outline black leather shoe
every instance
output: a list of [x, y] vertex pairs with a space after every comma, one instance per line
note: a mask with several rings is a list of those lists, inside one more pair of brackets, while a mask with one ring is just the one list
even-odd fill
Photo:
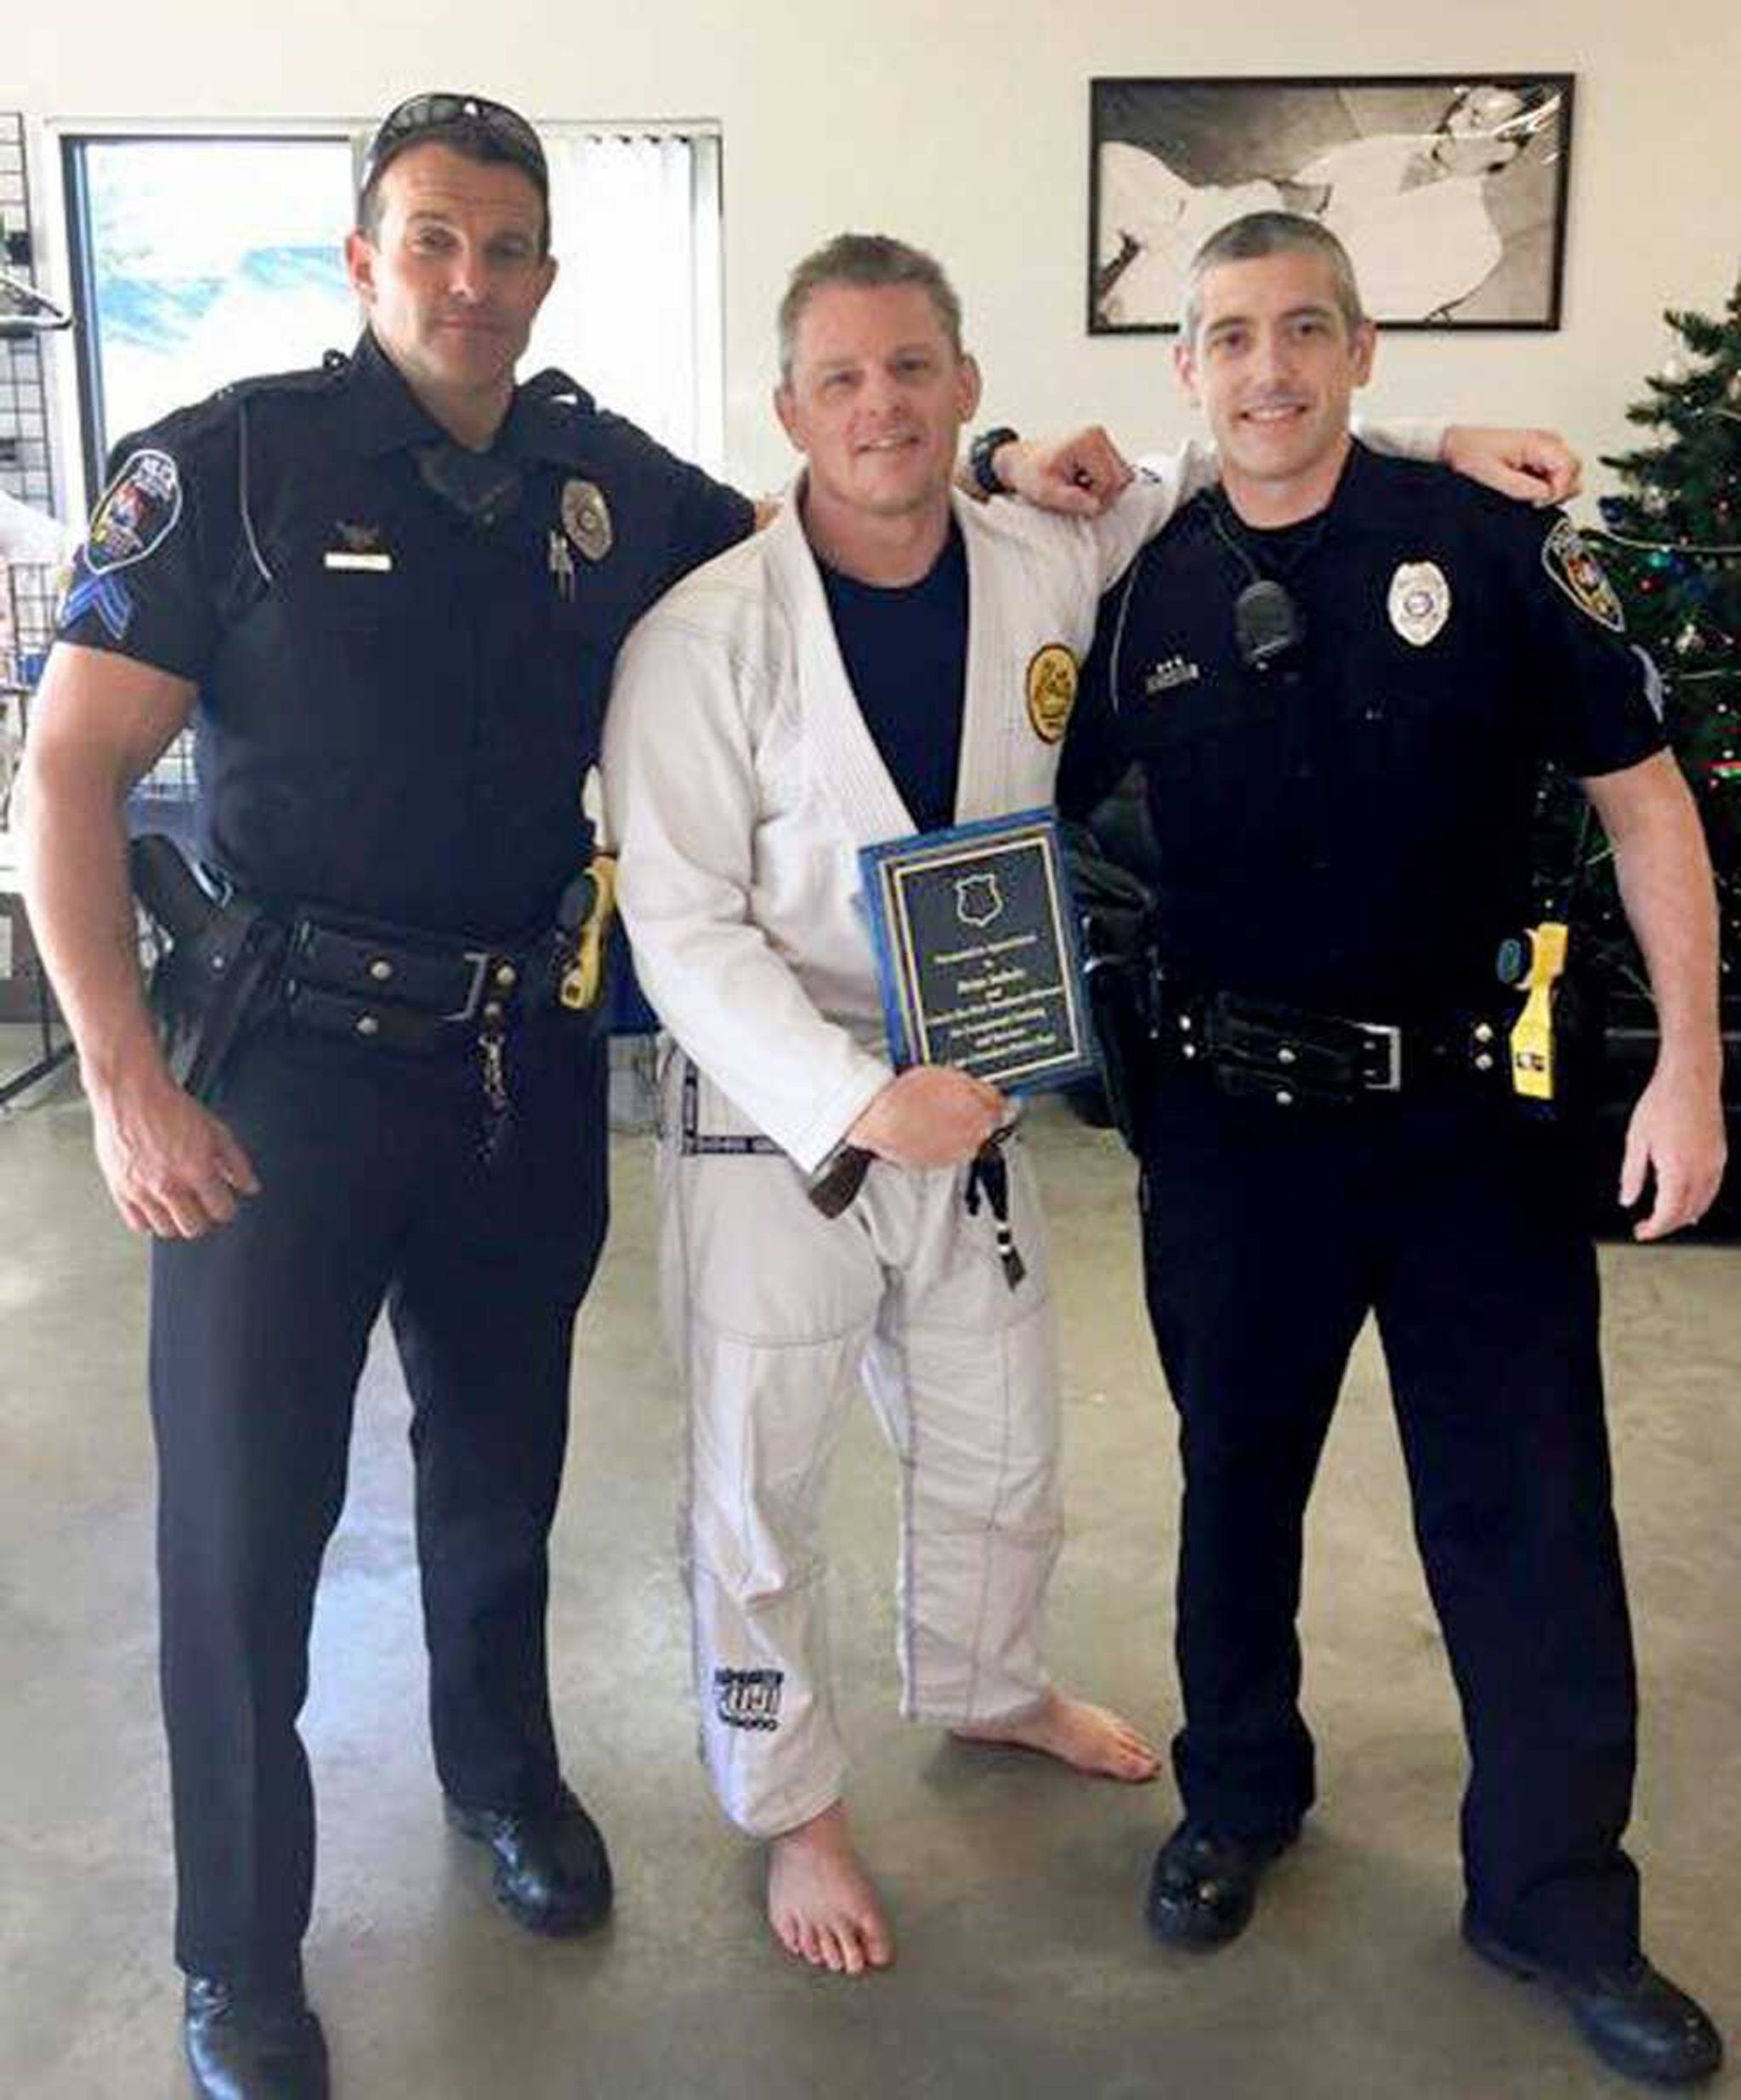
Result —
[[1689, 2085], [1712, 2077], [1724, 2059], [1721, 2038], [1702, 2007], [1639, 1955], [1625, 1965], [1584, 1977], [1557, 1970], [1509, 1946], [1473, 1915], [1465, 1912], [1462, 1930], [1466, 1942], [1481, 1957], [1517, 1978], [1542, 1984], [1562, 1999], [1591, 2049], [1610, 2067], [1631, 2078], [1665, 2086]]
[[190, 1975], [186, 1984], [183, 2038], [196, 2092], [207, 2100], [326, 2100], [330, 2091], [326, 2046], [319, 2021], [306, 2002], [299, 1980], [270, 1987], [241, 1986], [217, 1978]]
[[600, 1922], [610, 1907], [614, 1885], [604, 1839], [591, 1817], [565, 1785], [553, 1809], [531, 1813], [468, 1808], [450, 1799], [445, 1802], [448, 1822], [460, 1833], [488, 1847], [495, 1857], [494, 1883], [497, 1900], [518, 1922], [530, 1930], [555, 1936], [577, 1935]]
[[1185, 1820], [1160, 1848], [1154, 1861], [1145, 1906], [1147, 1926], [1156, 1938], [1169, 1944], [1206, 1950], [1226, 1944], [1242, 1933], [1253, 1914], [1258, 1883], [1267, 1865], [1296, 1842], [1297, 1829], [1268, 1840], [1239, 1839], [1217, 1834]]

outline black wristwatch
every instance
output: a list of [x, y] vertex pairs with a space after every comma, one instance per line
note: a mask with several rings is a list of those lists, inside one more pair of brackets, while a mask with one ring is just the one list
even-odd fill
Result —
[[1019, 440], [1019, 434], [1011, 427], [998, 426], [977, 434], [971, 441], [968, 454], [969, 471], [975, 484], [989, 498], [1009, 492], [995, 474], [994, 462], [995, 453], [1005, 444]]

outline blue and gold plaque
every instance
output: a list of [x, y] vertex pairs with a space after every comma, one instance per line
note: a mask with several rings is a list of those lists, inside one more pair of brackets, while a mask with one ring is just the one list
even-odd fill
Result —
[[1032, 1092], [1066, 1084], [1093, 1073], [1095, 1060], [1072, 906], [1055, 815], [1045, 809], [912, 836], [860, 851], [892, 1059], [898, 1067], [927, 1062], [957, 1067], [1010, 1093]]

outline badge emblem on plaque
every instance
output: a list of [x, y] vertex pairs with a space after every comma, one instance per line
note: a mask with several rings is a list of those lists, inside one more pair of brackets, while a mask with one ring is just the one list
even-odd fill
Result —
[[993, 923], [1003, 911], [1004, 903], [995, 875], [980, 872], [962, 877], [956, 883], [956, 911], [961, 923], [978, 928]]

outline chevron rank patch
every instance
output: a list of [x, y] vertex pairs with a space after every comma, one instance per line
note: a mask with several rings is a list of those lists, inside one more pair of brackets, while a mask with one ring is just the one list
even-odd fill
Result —
[[121, 577], [106, 574], [93, 575], [84, 572], [82, 563], [63, 596], [56, 617], [56, 631], [67, 630], [89, 612], [95, 611], [114, 643], [121, 644], [131, 625], [135, 608], [133, 598]]
[[1599, 562], [1568, 519], [1557, 520], [1542, 545], [1543, 566], [1555, 582], [1587, 616], [1617, 633], [1625, 633], [1625, 621], [1621, 604]]

